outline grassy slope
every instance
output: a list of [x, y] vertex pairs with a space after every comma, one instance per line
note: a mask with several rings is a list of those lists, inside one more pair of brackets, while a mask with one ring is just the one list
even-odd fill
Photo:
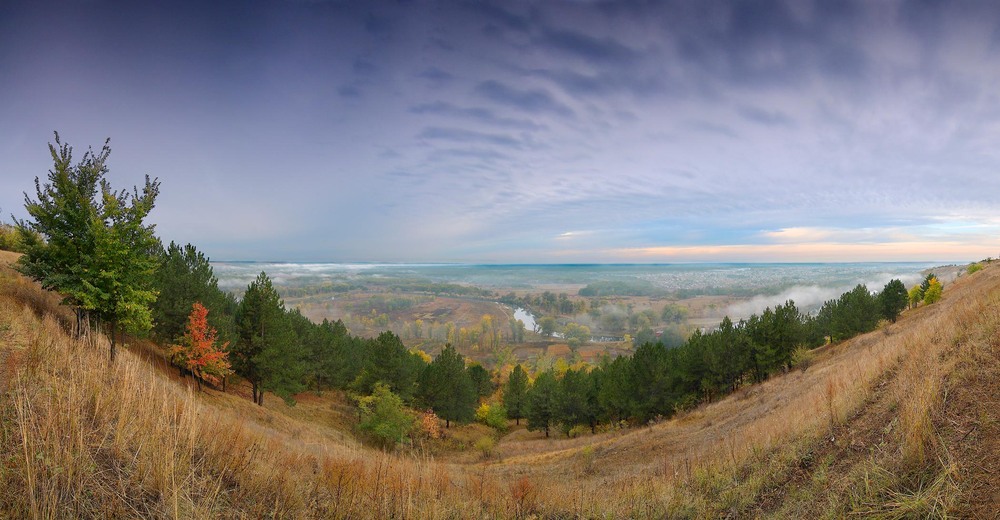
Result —
[[[386, 454], [361, 447], [344, 429], [349, 421], [330, 399], [303, 396], [299, 406], [289, 409], [273, 398], [263, 410], [238, 395], [193, 391], [139, 348], [129, 350], [108, 370], [104, 338], [75, 342], [62, 333], [69, 316], [53, 297], [0, 266], [0, 517], [355, 517], [369, 518], [550, 517], [841, 517], [851, 514], [895, 518], [953, 515], [988, 518], [998, 509], [1000, 342], [1000, 267], [992, 267], [950, 285], [941, 303], [906, 313], [896, 325], [819, 351], [814, 364], [655, 426], [574, 439], [542, 440], [519, 429], [499, 443], [497, 459], [484, 463], [463, 454], [440, 460], [408, 454]], [[12, 261], [14, 256], [0, 252], [0, 264]]]

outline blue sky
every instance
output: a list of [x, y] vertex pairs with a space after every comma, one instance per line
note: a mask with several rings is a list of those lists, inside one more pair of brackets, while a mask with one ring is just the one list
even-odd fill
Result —
[[52, 165], [46, 147], [55, 129], [79, 154], [111, 137], [110, 179], [117, 187], [138, 184], [146, 173], [162, 181], [161, 197], [151, 217], [163, 239], [194, 243], [214, 259], [318, 261], [575, 262], [970, 260], [1000, 255], [1000, 7], [996, 2], [349, 2], [297, 1], [218, 2], [12, 2], [0, 2], [0, 206], [6, 219], [23, 216], [23, 193]]

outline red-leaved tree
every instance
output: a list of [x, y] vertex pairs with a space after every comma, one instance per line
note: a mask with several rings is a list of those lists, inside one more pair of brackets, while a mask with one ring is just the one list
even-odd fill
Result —
[[201, 389], [201, 381], [206, 381], [214, 385], [218, 385], [232, 372], [226, 349], [228, 342], [217, 346], [217, 331], [208, 325], [207, 318], [208, 310], [199, 302], [194, 302], [188, 319], [187, 330], [180, 345], [175, 345], [170, 352], [172, 362], [178, 366], [191, 372], [197, 381], [199, 390]]

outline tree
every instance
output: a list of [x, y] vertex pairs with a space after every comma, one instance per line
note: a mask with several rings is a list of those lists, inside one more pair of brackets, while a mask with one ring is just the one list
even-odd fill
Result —
[[468, 374], [478, 397], [482, 398], [488, 396], [493, 393], [494, 389], [493, 381], [489, 371], [477, 363], [472, 363], [467, 369]]
[[509, 377], [503, 393], [503, 402], [507, 410], [508, 417], [515, 419], [517, 425], [519, 425], [519, 420], [525, 416], [526, 410], [526, 396], [528, 384], [528, 376], [519, 363], [513, 369]]
[[942, 284], [935, 277], [929, 284], [924, 294], [923, 300], [925, 304], [934, 304], [942, 298], [943, 290]]
[[591, 340], [591, 332], [589, 327], [572, 322], [567, 324], [564, 330], [564, 336], [570, 346], [574, 348]]
[[588, 395], [590, 383], [589, 374], [583, 370], [577, 371], [571, 369], [566, 371], [559, 383], [559, 390], [556, 394], [556, 420], [560, 423], [563, 433], [568, 437], [573, 427], [577, 425], [589, 424], [590, 412]]
[[538, 323], [541, 333], [545, 336], [553, 336], [557, 331], [558, 325], [554, 317], [550, 316], [545, 316], [540, 319]]
[[370, 434], [377, 444], [384, 448], [390, 448], [403, 441], [413, 429], [415, 424], [415, 418], [404, 408], [402, 399], [393, 393], [388, 386], [382, 383], [376, 383], [370, 396], [362, 397], [358, 402], [361, 414], [360, 429]]
[[920, 285], [916, 285], [909, 290], [908, 294], [909, 304], [911, 308], [917, 307], [924, 297], [924, 292]]
[[199, 302], [209, 310], [209, 324], [218, 330], [221, 338], [232, 341], [236, 338], [234, 317], [237, 304], [232, 296], [220, 290], [209, 259], [194, 246], [190, 244], [183, 246], [171, 242], [167, 248], [159, 247], [158, 264], [154, 278], [154, 286], [159, 295], [151, 307], [154, 324], [153, 331], [163, 341], [174, 341], [184, 334], [187, 317], [194, 302]]
[[448, 343], [434, 361], [424, 368], [420, 376], [418, 388], [418, 396], [422, 402], [433, 409], [438, 416], [446, 420], [446, 428], [450, 428], [450, 421], [468, 422], [473, 418], [478, 400], [478, 396], [468, 372], [465, 368], [464, 358]]
[[386, 383], [394, 393], [405, 401], [409, 402], [413, 396], [418, 376], [424, 368], [424, 362], [419, 356], [408, 351], [398, 336], [389, 331], [385, 331], [373, 340], [367, 340], [365, 346], [363, 368], [351, 385], [357, 391], [364, 393], [370, 393], [374, 388], [375, 383], [380, 382]]
[[93, 267], [97, 272], [94, 283], [97, 297], [96, 311], [99, 318], [110, 325], [110, 357], [113, 362], [115, 355], [115, 335], [118, 328], [133, 334], [146, 332], [152, 328], [152, 314], [149, 306], [156, 300], [153, 278], [158, 263], [155, 255], [159, 244], [154, 233], [154, 226], [142, 223], [152, 209], [159, 191], [159, 182], [146, 176], [143, 190], [140, 196], [138, 189], [114, 191], [106, 180], [100, 180], [103, 199], [99, 216], [101, 223], [95, 226], [95, 251]]
[[233, 365], [237, 373], [249, 381], [252, 386], [253, 399], [258, 405], [262, 405], [265, 391], [272, 391], [290, 405], [294, 403], [292, 395], [302, 390], [303, 355], [285, 314], [284, 305], [265, 272], [261, 272], [253, 283], [249, 285], [239, 306], [237, 317], [239, 340], [233, 348]]
[[152, 257], [157, 243], [153, 232], [154, 226], [142, 223], [153, 208], [159, 191], [159, 182], [147, 176], [141, 195], [138, 189], [115, 191], [104, 177], [108, 170], [106, 163], [111, 152], [108, 139], [98, 154], [89, 149], [79, 164], [72, 165], [72, 148], [62, 143], [56, 132], [56, 145], [48, 145], [55, 165], [44, 185], [35, 177], [37, 202], [25, 195], [25, 207], [32, 220], [16, 222], [26, 253], [20, 261], [21, 272], [41, 282], [43, 287], [63, 293], [65, 303], [76, 308], [78, 333], [89, 326], [89, 314], [93, 313], [110, 327], [110, 359], [114, 361], [117, 328], [137, 334], [148, 330], [152, 324], [149, 306], [156, 298], [151, 279], [157, 265]]
[[207, 316], [209, 312], [200, 302], [195, 302], [189, 315], [187, 330], [180, 345], [174, 346], [171, 350], [171, 358], [173, 362], [182, 368], [191, 371], [195, 378], [200, 391], [202, 380], [217, 384], [224, 380], [231, 372], [227, 349], [228, 343], [217, 345], [217, 331], [208, 324]]
[[108, 171], [105, 163], [110, 152], [108, 141], [97, 155], [90, 148], [78, 164], [72, 165], [72, 147], [61, 142], [59, 135], [55, 132], [55, 144], [48, 144], [54, 164], [44, 185], [35, 177], [36, 201], [24, 194], [25, 208], [31, 219], [15, 221], [25, 254], [19, 259], [18, 267], [19, 271], [40, 283], [44, 289], [55, 291], [63, 296], [62, 303], [73, 307], [76, 313], [77, 323], [76, 332], [79, 337], [89, 326], [89, 312], [96, 308], [96, 296], [93, 289], [91, 264], [95, 251], [94, 225], [100, 220], [97, 196], [102, 176]]
[[878, 297], [882, 312], [882, 317], [890, 321], [895, 322], [899, 315], [906, 307], [909, 301], [909, 295], [903, 283], [899, 279], [894, 279], [887, 283]]
[[531, 431], [543, 430], [549, 438], [550, 428], [556, 421], [557, 417], [559, 384], [553, 372], [547, 371], [539, 374], [527, 394], [525, 411], [528, 424], [527, 428]]

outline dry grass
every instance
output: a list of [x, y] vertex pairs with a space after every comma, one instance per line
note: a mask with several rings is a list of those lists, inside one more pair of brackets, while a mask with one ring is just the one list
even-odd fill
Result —
[[[571, 439], [544, 440], [519, 428], [500, 442], [486, 462], [472, 452], [447, 456], [452, 463], [410, 453], [387, 454], [360, 446], [347, 431], [350, 412], [334, 406], [339, 400], [303, 395], [299, 407], [289, 409], [275, 399], [262, 409], [237, 396], [210, 391], [200, 395], [134, 349], [126, 349], [113, 367], [107, 367], [105, 339], [76, 342], [64, 333], [68, 314], [49, 296], [5, 268], [0, 272], [0, 518], [136, 517], [173, 518], [521, 518], [532, 517], [627, 518], [734, 516], [819, 517], [869, 516], [885, 518], [928, 517], [996, 511], [995, 486], [982, 486], [982, 479], [997, 479], [997, 409], [976, 405], [985, 397], [968, 389], [972, 384], [996, 385], [996, 351], [1000, 338], [1000, 270], [992, 268], [951, 285], [940, 303], [907, 313], [899, 322], [857, 339], [818, 350], [806, 372], [796, 370], [662, 424]], [[478, 433], [474, 427], [455, 431], [455, 438]]]

